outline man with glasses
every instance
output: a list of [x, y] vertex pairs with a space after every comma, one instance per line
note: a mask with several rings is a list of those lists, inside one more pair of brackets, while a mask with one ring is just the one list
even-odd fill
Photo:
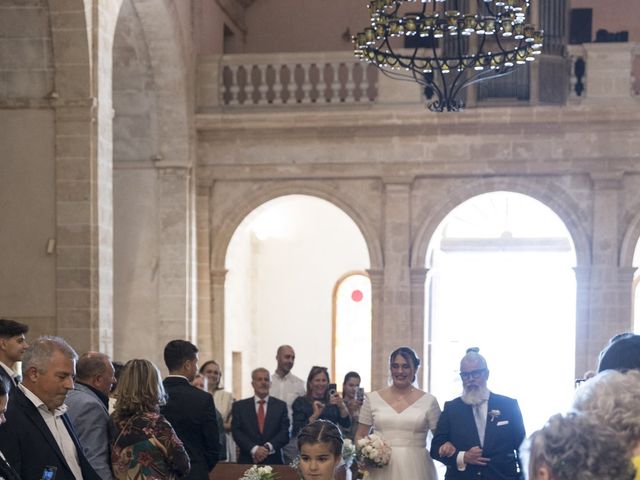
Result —
[[489, 391], [487, 384], [489, 373], [486, 361], [479, 353], [477, 348], [470, 348], [461, 360], [460, 374], [463, 384], [463, 392], [461, 396], [445, 404], [436, 429], [431, 447], [431, 457], [447, 465], [445, 480], [481, 479], [486, 480], [521, 480], [523, 475], [517, 450], [525, 437], [525, 431], [521, 412], [516, 400]]

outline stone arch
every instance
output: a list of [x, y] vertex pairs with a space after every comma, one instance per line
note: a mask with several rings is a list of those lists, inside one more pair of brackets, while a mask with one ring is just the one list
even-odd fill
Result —
[[581, 212], [580, 208], [564, 189], [553, 183], [547, 182], [535, 182], [527, 179], [507, 178], [484, 178], [468, 183], [464, 187], [448, 192], [447, 196], [442, 198], [440, 203], [429, 210], [419, 222], [417, 233], [414, 239], [411, 254], [411, 268], [424, 268], [428, 247], [434, 232], [449, 212], [465, 201], [475, 196], [496, 191], [510, 191], [526, 195], [540, 201], [552, 210], [562, 219], [572, 238], [576, 254], [576, 267], [590, 266], [591, 260], [590, 240], [584, 225], [585, 214]]
[[640, 239], [640, 213], [637, 213], [630, 222], [624, 234], [621, 244], [619, 256], [619, 267], [633, 267], [633, 259], [637, 244]]
[[211, 269], [220, 271], [225, 269], [225, 259], [228, 246], [234, 233], [244, 218], [255, 209], [267, 201], [283, 196], [295, 194], [308, 195], [324, 199], [340, 209], [348, 215], [357, 226], [364, 238], [369, 251], [370, 265], [371, 270], [382, 269], [383, 263], [382, 248], [376, 230], [371, 221], [365, 214], [361, 213], [364, 209], [360, 207], [356, 201], [334, 188], [325, 184], [312, 184], [292, 182], [284, 184], [266, 186], [260, 189], [253, 195], [244, 199], [242, 205], [238, 208], [229, 209], [223, 216], [224, 220], [221, 226], [212, 238]]
[[154, 0], [129, 0], [137, 16], [146, 42], [148, 59], [151, 69], [152, 86], [155, 96], [154, 114], [157, 125], [157, 139], [152, 158], [158, 166], [190, 165], [193, 157], [189, 130], [192, 123], [192, 113], [187, 76], [185, 46], [175, 2], [158, 2]]

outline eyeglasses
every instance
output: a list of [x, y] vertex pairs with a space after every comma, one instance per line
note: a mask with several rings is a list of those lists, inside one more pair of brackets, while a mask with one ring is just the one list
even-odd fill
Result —
[[486, 368], [481, 368], [483, 369], [479, 369], [467, 372], [460, 372], [460, 378], [463, 380], [468, 380], [469, 378], [478, 379], [482, 377], [483, 375], [487, 370]]

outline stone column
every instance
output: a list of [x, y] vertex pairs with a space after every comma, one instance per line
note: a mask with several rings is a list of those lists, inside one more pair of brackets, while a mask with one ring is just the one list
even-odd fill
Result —
[[192, 321], [191, 296], [191, 266], [192, 258], [190, 232], [191, 207], [190, 192], [191, 170], [187, 167], [156, 168], [158, 173], [157, 184], [159, 255], [158, 273], [158, 341], [161, 346], [174, 339], [185, 339], [195, 341], [195, 326]]
[[401, 345], [408, 345], [421, 352], [424, 338], [413, 338], [413, 328], [411, 316], [411, 294], [409, 268], [410, 234], [410, 195], [412, 178], [385, 179], [384, 200], [383, 254], [385, 261], [383, 284], [383, 294], [382, 315], [379, 326], [374, 329], [382, 335], [381, 339], [373, 339], [376, 350], [375, 357], [381, 357], [373, 364], [378, 365], [382, 359], [383, 368], [375, 368], [372, 377], [374, 385], [383, 385], [388, 377], [387, 356], [393, 349]]
[[[422, 372], [428, 375], [430, 370], [425, 366], [430, 365], [430, 346], [424, 351], [426, 335], [425, 337], [425, 324], [429, 321], [425, 317], [425, 284], [428, 268], [417, 267], [410, 269], [411, 312], [411, 338], [414, 339], [414, 347], [419, 357], [423, 359], [423, 368]], [[426, 376], [424, 388], [427, 388], [431, 380]]]
[[210, 255], [210, 230], [209, 226], [210, 218], [209, 206], [210, 202], [210, 186], [197, 186], [196, 217], [197, 239], [196, 244], [197, 266], [197, 302], [198, 306], [197, 325], [197, 344], [200, 351], [200, 356], [202, 360], [213, 358], [214, 353], [211, 310]]
[[383, 329], [383, 319], [382, 319], [384, 299], [384, 270], [367, 270], [371, 284], [372, 304], [372, 321], [371, 370], [372, 387], [373, 391], [386, 385], [386, 376], [379, 372], [386, 372], [388, 369], [385, 356], [379, 354], [380, 350], [378, 346], [382, 344], [384, 338]]
[[590, 315], [590, 291], [591, 267], [587, 266], [579, 266], [574, 269], [576, 277], [576, 322], [575, 345], [575, 378], [581, 378], [586, 371], [595, 369], [595, 364], [594, 359], [590, 357], [590, 351], [588, 347]]
[[619, 243], [618, 224], [620, 195], [622, 187], [622, 174], [615, 172], [601, 173], [592, 175], [594, 189], [592, 263], [589, 290], [589, 318], [586, 328], [587, 336], [583, 340], [586, 344], [586, 360], [591, 369], [597, 360], [598, 354], [611, 337], [617, 333], [632, 330], [631, 319], [632, 286], [633, 268], [618, 268]]
[[225, 347], [225, 281], [227, 269], [217, 270], [210, 270], [210, 295], [211, 303], [210, 307], [211, 317], [211, 333], [212, 355], [220, 364], [222, 371], [224, 371], [226, 356], [231, 354], [231, 352], [226, 352]]

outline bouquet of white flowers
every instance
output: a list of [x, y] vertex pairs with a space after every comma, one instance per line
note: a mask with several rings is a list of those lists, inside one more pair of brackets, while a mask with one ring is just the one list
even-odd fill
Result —
[[381, 468], [385, 466], [389, 463], [391, 455], [391, 447], [385, 443], [381, 436], [374, 433], [360, 439], [357, 443], [357, 454], [358, 460], [366, 466], [370, 467]]
[[252, 467], [245, 471], [243, 475], [240, 480], [277, 480], [278, 476], [273, 470], [271, 466], [264, 466], [258, 467], [257, 465], [253, 465]]

